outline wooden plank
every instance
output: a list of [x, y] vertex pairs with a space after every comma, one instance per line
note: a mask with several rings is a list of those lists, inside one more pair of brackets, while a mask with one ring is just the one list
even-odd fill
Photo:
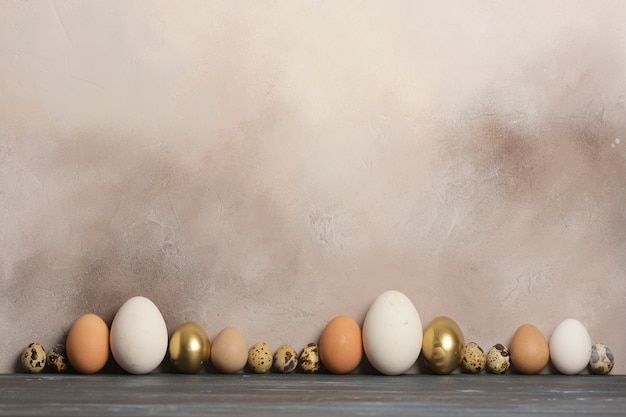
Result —
[[396, 377], [365, 375], [338, 376], [334, 375], [274, 374], [261, 375], [245, 374], [228, 375], [208, 374], [191, 375], [157, 374], [139, 376], [123, 375], [42, 375], [9, 374], [0, 376], [0, 416], [103, 416], [124, 415], [147, 416], [198, 416], [217, 415], [240, 416], [343, 416], [354, 415], [371, 416], [380, 415], [391, 416], [452, 415], [476, 416], [507, 415], [527, 416], [550, 415], [581, 415], [610, 416], [623, 415], [626, 411], [626, 376], [496, 375], [407, 375]]

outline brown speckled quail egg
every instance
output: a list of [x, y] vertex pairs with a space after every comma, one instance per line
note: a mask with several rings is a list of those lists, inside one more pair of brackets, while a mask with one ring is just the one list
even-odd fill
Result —
[[471, 342], [466, 345], [463, 357], [462, 358], [461, 364], [463, 368], [467, 373], [476, 374], [480, 373], [485, 369], [486, 361], [486, 357], [483, 350], [479, 345], [474, 342]]
[[252, 372], [257, 373], [264, 373], [270, 370], [273, 363], [273, 359], [271, 350], [269, 346], [264, 342], [258, 342], [249, 350], [248, 359], [248, 366]]
[[47, 369], [53, 372], [59, 373], [63, 373], [67, 371], [69, 367], [69, 361], [67, 357], [65, 346], [62, 344], [56, 344], [53, 349], [49, 351], [47, 355], [46, 366]]
[[597, 374], [604, 375], [610, 373], [614, 365], [614, 357], [612, 352], [608, 346], [603, 343], [597, 343], [591, 346], [591, 353], [589, 365], [592, 373]]
[[298, 356], [294, 348], [289, 345], [283, 345], [276, 350], [273, 359], [273, 365], [275, 369], [279, 372], [284, 373], [290, 373], [295, 371], [298, 364]]
[[46, 353], [42, 345], [38, 343], [30, 343], [23, 351], [21, 357], [21, 363], [23, 367], [27, 372], [34, 373], [38, 373], [43, 371], [45, 367], [46, 363]]
[[302, 351], [299, 357], [299, 363], [302, 369], [306, 373], [314, 373], [318, 371], [320, 367], [320, 363], [319, 352], [318, 347], [316, 343], [309, 343]]
[[509, 369], [510, 365], [510, 358], [509, 349], [505, 346], [501, 344], [495, 344], [489, 351], [487, 355], [487, 362], [486, 360], [487, 369], [492, 373], [496, 374], [500, 374], [505, 372]]

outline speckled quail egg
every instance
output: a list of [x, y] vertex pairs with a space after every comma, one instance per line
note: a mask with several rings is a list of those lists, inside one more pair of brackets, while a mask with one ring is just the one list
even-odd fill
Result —
[[30, 343], [23, 351], [21, 357], [21, 362], [24, 369], [28, 372], [33, 373], [37, 373], [41, 372], [45, 369], [46, 361], [46, 353], [42, 345], [38, 343]]
[[53, 349], [49, 351], [47, 355], [46, 366], [47, 369], [53, 372], [60, 373], [66, 372], [69, 368], [69, 361], [66, 352], [65, 345], [61, 344], [56, 344]]
[[273, 359], [273, 365], [275, 369], [279, 372], [284, 373], [290, 373], [295, 371], [298, 364], [298, 356], [295, 350], [289, 345], [283, 345], [276, 350]]
[[592, 373], [604, 375], [610, 373], [614, 365], [614, 357], [612, 352], [608, 346], [603, 343], [597, 343], [591, 346], [591, 353], [589, 365]]
[[258, 342], [249, 350], [248, 359], [248, 366], [252, 372], [257, 373], [264, 373], [270, 370], [273, 363], [273, 359], [271, 350], [269, 346], [264, 342]]
[[316, 343], [309, 343], [302, 351], [299, 357], [299, 363], [302, 369], [306, 373], [314, 373], [318, 371], [320, 367], [320, 363], [319, 352], [318, 347]]
[[509, 349], [505, 346], [501, 344], [495, 344], [489, 351], [487, 355], [487, 362], [486, 360], [487, 369], [492, 373], [496, 374], [500, 374], [505, 372], [509, 369], [510, 365], [510, 358]]
[[485, 369], [486, 361], [486, 357], [483, 350], [476, 342], [471, 342], [466, 345], [463, 357], [462, 358], [461, 364], [463, 368], [467, 373], [476, 374], [481, 372]]

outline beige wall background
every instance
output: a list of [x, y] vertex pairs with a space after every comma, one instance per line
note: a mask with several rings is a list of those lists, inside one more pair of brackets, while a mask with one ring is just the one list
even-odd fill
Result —
[[0, 261], [0, 372], [14, 372], [21, 349], [34, 340], [48, 347], [63, 339], [74, 319], [91, 311], [110, 323], [116, 310], [129, 296], [146, 295], [160, 307], [170, 330], [187, 320], [200, 322], [212, 338], [226, 325], [238, 326], [250, 344], [265, 340], [273, 349], [286, 342], [299, 349], [317, 338], [329, 319], [345, 313], [360, 322], [375, 296], [389, 288], [401, 290], [413, 300], [424, 324], [440, 314], [457, 320], [467, 340], [487, 348], [498, 342], [508, 344], [516, 328], [527, 321], [549, 336], [558, 323], [572, 316], [586, 325], [594, 342], [606, 342], [616, 354], [615, 373], [626, 373], [626, 279], [626, 4], [620, 1], [345, 1], [200, 1], [196, 2], [4, 1], [0, 3]]

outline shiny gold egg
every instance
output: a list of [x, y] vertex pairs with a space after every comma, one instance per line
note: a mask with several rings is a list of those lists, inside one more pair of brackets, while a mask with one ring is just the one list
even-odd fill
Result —
[[197, 373], [209, 361], [211, 349], [209, 338], [203, 328], [198, 324], [194, 322], [187, 322], [178, 327], [173, 333], [170, 339], [169, 350], [170, 360], [177, 370], [183, 373]]
[[431, 370], [439, 374], [448, 374], [454, 371], [459, 365], [463, 357], [465, 348], [464, 336], [458, 325], [450, 317], [441, 316], [432, 320], [425, 330], [423, 335], [422, 354], [426, 363]]

